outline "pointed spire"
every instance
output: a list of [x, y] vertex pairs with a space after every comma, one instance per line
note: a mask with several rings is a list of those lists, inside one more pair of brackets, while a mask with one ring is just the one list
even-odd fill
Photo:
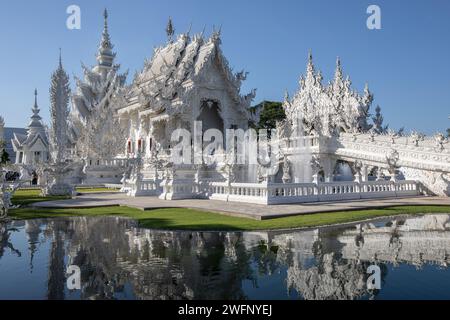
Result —
[[36, 87], [34, 93], [35, 97], [35, 101], [34, 104], [33, 111], [37, 109], [38, 110], [37, 98], [38, 94], [37, 89]]
[[171, 42], [173, 41], [173, 37], [175, 33], [175, 30], [173, 26], [172, 19], [170, 16], [166, 27], [166, 32], [168, 39], [169, 42]]
[[108, 13], [106, 8], [103, 15], [104, 17], [104, 26], [101, 41], [98, 49], [97, 58], [98, 64], [103, 67], [110, 68], [113, 66], [113, 62], [115, 57], [115, 52], [114, 54], [112, 50], [114, 47], [111, 42], [108, 27]]
[[342, 69], [340, 57], [338, 55], [336, 62], [335, 79], [335, 81], [342, 81], [343, 79], [343, 71]]
[[107, 48], [112, 49], [113, 46], [112, 46], [108, 29], [108, 13], [106, 8], [105, 7], [103, 17], [104, 15], [104, 27], [102, 35], [102, 42], [101, 44], [103, 48]]
[[36, 88], [34, 92], [35, 98], [34, 105], [32, 109], [32, 113], [31, 120], [28, 127], [30, 128], [28, 129], [37, 128], [43, 128], [43, 125], [41, 121], [42, 119], [40, 115], [39, 114], [40, 110], [38, 106], [37, 99], [37, 97], [38, 93]]
[[367, 82], [365, 84], [364, 93], [366, 94], [370, 94], [369, 86]]
[[59, 69], [63, 69], [62, 62], [62, 51], [60, 47], [59, 49]]
[[70, 92], [70, 88], [69, 77], [63, 68], [61, 54], [60, 52], [59, 64], [58, 68], [53, 73], [51, 77], [50, 98], [51, 105], [50, 108], [51, 124], [49, 140], [52, 160], [59, 162], [63, 159], [65, 152], [65, 147], [67, 144], [67, 135], [68, 129], [67, 125], [69, 110], [68, 108]]
[[289, 93], [287, 89], [285, 89], [284, 100], [285, 102], [289, 102], [290, 98]]
[[308, 56], [307, 73], [307, 77], [311, 75], [314, 75], [315, 71], [315, 67], [314, 66], [312, 52], [310, 48]]

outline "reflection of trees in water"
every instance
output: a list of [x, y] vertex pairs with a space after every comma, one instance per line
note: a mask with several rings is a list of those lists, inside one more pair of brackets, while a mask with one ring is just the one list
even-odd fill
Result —
[[0, 259], [2, 258], [4, 254], [6, 249], [9, 249], [11, 252], [19, 257], [21, 257], [21, 252], [14, 247], [10, 240], [11, 234], [12, 232], [16, 232], [20, 231], [16, 228], [14, 228], [8, 227], [8, 223], [0, 222]]
[[[450, 232], [444, 232], [446, 220], [439, 218], [408, 222], [400, 221], [377, 227], [367, 224], [351, 227], [295, 232], [260, 232], [250, 233], [150, 231], [137, 228], [135, 222], [119, 218], [83, 217], [84, 218], [25, 221], [25, 228], [28, 239], [31, 263], [42, 233], [46, 241], [51, 241], [49, 259], [47, 296], [51, 299], [61, 299], [65, 297], [65, 267], [72, 264], [80, 266], [82, 271], [82, 289], [80, 294], [82, 299], [112, 299], [120, 297], [146, 299], [247, 299], [242, 286], [243, 280], [250, 280], [256, 288], [261, 276], [272, 275], [287, 269], [286, 286], [289, 293], [295, 291], [306, 299], [353, 299], [376, 296], [377, 292], [369, 292], [366, 287], [368, 265], [377, 264], [382, 269], [382, 282], [387, 274], [387, 263], [410, 263], [446, 260], [450, 249]], [[19, 256], [21, 254], [11, 245], [10, 234], [14, 230], [3, 225], [0, 229], [0, 258], [7, 247]], [[433, 248], [424, 251], [429, 245]]]

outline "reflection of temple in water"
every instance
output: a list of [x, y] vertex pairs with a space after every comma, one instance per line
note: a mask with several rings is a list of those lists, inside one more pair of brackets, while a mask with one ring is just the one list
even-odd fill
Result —
[[31, 271], [34, 255], [42, 241], [50, 241], [48, 268], [47, 297], [51, 299], [62, 299], [73, 293], [67, 291], [65, 270], [68, 265], [79, 265], [82, 270], [80, 299], [95, 299], [133, 298], [142, 299], [248, 299], [242, 283], [247, 280], [256, 285], [261, 277], [285, 271], [286, 299], [293, 290], [306, 299], [356, 299], [377, 294], [366, 289], [367, 267], [372, 264], [378, 264], [382, 270], [382, 279], [386, 274], [388, 265], [409, 264], [419, 267], [425, 264], [435, 264], [446, 268], [450, 248], [449, 215], [429, 215], [423, 217], [407, 219], [403, 218], [375, 224], [366, 223], [351, 227], [341, 227], [291, 232], [251, 232], [245, 233], [223, 232], [177, 232], [139, 229], [134, 221], [117, 218], [85, 218], [42, 220], [10, 223], [10, 227], [0, 226], [0, 259], [5, 250], [15, 250], [9, 236], [15, 226], [23, 226], [27, 236]]

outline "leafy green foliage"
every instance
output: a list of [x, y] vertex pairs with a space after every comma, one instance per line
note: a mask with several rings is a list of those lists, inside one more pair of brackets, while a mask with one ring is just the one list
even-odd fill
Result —
[[4, 148], [1, 152], [0, 159], [0, 164], [8, 164], [6, 163], [10, 162], [9, 154], [7, 153], [5, 149]]
[[252, 108], [262, 108], [260, 115], [260, 120], [258, 124], [256, 124], [255, 129], [266, 129], [268, 130], [275, 129], [277, 121], [281, 121], [285, 119], [286, 115], [281, 102], [264, 101]]

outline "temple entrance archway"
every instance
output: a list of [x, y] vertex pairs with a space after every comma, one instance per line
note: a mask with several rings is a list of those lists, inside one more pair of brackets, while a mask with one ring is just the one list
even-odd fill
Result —
[[202, 134], [209, 129], [216, 129], [224, 133], [224, 122], [222, 116], [220, 115], [221, 109], [218, 101], [212, 100], [204, 100], [201, 104], [200, 110], [200, 114], [196, 120], [202, 122]]

